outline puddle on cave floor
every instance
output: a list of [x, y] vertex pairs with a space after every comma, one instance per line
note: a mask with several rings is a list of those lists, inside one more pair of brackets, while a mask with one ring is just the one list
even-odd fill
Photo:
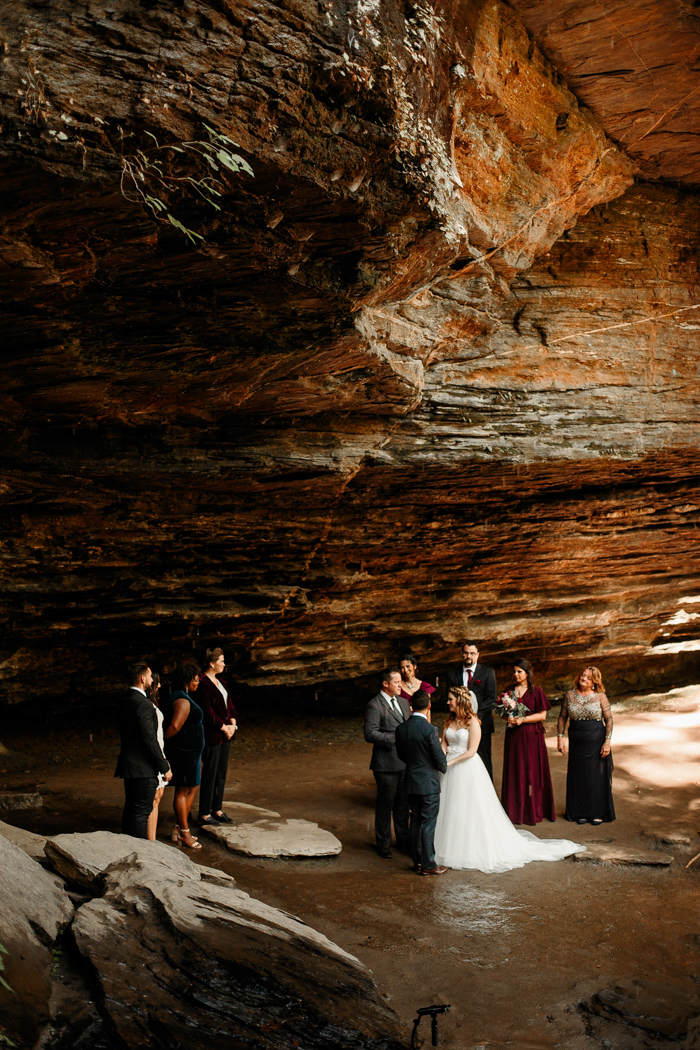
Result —
[[434, 892], [430, 920], [434, 922], [474, 934], [493, 935], [501, 936], [512, 931], [511, 913], [521, 911], [520, 905], [513, 904], [505, 892], [478, 889], [473, 884], [448, 884], [440, 883]]

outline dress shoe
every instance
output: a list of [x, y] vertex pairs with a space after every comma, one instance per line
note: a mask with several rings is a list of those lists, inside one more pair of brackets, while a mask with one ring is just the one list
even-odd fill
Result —
[[232, 824], [235, 822], [225, 813], [219, 814], [213, 814], [212, 817], [220, 824]]
[[392, 854], [391, 850], [387, 849], [381, 849], [377, 848], [377, 852], [378, 856], [384, 859], [392, 859]]
[[435, 868], [431, 869], [422, 868], [420, 872], [421, 876], [434, 876], [441, 875], [450, 870], [444, 866], [436, 866]]
[[221, 822], [218, 818], [211, 814], [208, 818], [198, 818], [197, 822], [198, 826], [203, 827], [214, 826], [218, 826]]

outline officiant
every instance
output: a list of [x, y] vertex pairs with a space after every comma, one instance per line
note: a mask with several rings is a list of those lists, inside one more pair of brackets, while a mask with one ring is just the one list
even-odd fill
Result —
[[406, 852], [410, 851], [408, 804], [404, 780], [405, 765], [398, 757], [395, 744], [395, 732], [397, 727], [411, 716], [410, 702], [401, 696], [402, 683], [401, 674], [398, 668], [389, 668], [383, 672], [380, 692], [367, 704], [364, 723], [364, 738], [373, 748], [370, 766], [375, 778], [377, 790], [375, 813], [375, 836], [377, 853], [384, 859], [392, 858], [392, 814], [397, 849]]
[[475, 642], [470, 640], [464, 640], [462, 647], [462, 661], [449, 669], [446, 675], [446, 683], [448, 694], [451, 687], [464, 687], [475, 695], [477, 703], [476, 713], [481, 723], [481, 740], [478, 748], [478, 752], [493, 782], [492, 753], [492, 736], [494, 732], [493, 712], [497, 697], [496, 679], [493, 669], [479, 663], [479, 651]]

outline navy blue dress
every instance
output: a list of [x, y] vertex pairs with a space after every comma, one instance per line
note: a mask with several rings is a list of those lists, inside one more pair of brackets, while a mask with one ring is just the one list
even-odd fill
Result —
[[184, 690], [174, 690], [170, 697], [171, 710], [175, 699], [184, 698], [189, 701], [190, 707], [187, 719], [177, 734], [165, 740], [165, 753], [173, 773], [171, 784], [176, 787], [197, 787], [200, 783], [201, 756], [204, 746], [204, 733], [202, 723], [203, 716], [202, 710]]

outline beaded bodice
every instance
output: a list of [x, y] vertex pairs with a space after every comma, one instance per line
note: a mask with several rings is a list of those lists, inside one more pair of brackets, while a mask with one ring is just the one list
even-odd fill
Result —
[[558, 721], [558, 734], [563, 733], [568, 718], [572, 721], [589, 720], [604, 721], [606, 729], [606, 737], [611, 737], [613, 722], [609, 701], [605, 693], [597, 692], [584, 696], [573, 688], [565, 694]]

